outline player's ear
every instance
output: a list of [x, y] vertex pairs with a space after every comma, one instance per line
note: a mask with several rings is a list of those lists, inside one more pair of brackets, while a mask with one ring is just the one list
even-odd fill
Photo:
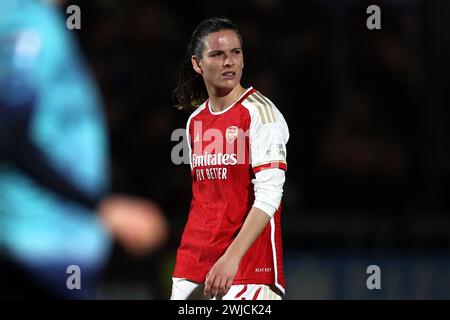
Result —
[[201, 63], [197, 56], [193, 55], [191, 58], [192, 65], [194, 70], [199, 74], [200, 74], [204, 73], [202, 71]]

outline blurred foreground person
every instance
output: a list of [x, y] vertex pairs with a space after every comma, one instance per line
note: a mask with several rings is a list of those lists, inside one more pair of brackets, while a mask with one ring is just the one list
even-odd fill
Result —
[[[45, 1], [31, 0], [1, 0], [0, 5], [0, 299], [45, 298], [91, 298], [97, 280], [109, 257], [113, 236], [131, 254], [145, 254], [162, 245], [167, 235], [166, 221], [160, 209], [150, 201], [120, 195], [109, 196], [110, 183], [109, 178], [107, 137], [101, 105], [95, 84], [91, 78], [75, 42], [58, 10]], [[79, 266], [81, 288], [70, 288], [68, 279], [72, 274], [68, 266]]]

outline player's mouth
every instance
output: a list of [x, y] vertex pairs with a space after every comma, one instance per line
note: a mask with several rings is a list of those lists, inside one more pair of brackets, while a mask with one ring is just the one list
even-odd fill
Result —
[[227, 72], [223, 72], [222, 75], [226, 80], [230, 80], [234, 78], [236, 75], [236, 73], [232, 71], [225, 71]]

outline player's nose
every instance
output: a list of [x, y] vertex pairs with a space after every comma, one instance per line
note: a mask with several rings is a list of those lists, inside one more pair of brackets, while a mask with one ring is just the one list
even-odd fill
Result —
[[224, 59], [224, 64], [223, 62], [224, 67], [229, 67], [234, 66], [234, 60], [231, 55], [227, 54], [225, 54]]

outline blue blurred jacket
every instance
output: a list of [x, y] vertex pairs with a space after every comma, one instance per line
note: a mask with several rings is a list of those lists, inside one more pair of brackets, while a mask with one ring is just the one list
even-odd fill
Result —
[[[34, 0], [0, 0], [0, 116], [4, 125], [1, 131], [4, 146], [16, 138], [6, 124], [16, 118], [29, 117], [26, 133], [32, 142], [43, 154], [48, 164], [76, 188], [93, 199], [101, 197], [109, 191], [108, 153], [105, 124], [96, 85], [91, 78], [71, 32], [67, 30], [65, 19], [52, 7]], [[66, 291], [67, 265], [79, 265], [82, 271], [82, 285], [93, 279], [102, 268], [109, 255], [111, 240], [93, 209], [75, 201], [67, 199], [30, 177], [12, 162], [0, 157], [0, 251], [20, 264], [44, 285], [59, 293], [71, 295], [76, 293]]]

